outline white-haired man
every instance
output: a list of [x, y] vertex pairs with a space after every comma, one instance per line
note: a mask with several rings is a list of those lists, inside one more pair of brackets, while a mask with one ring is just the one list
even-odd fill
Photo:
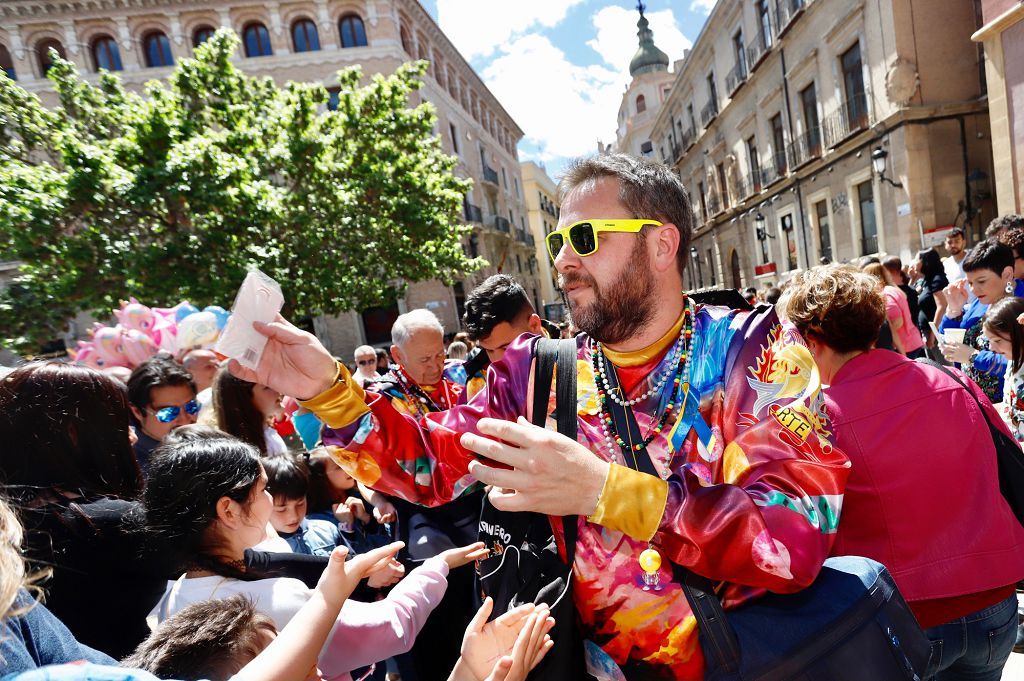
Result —
[[377, 373], [377, 358], [375, 349], [371, 346], [367, 345], [361, 345], [354, 350], [354, 361], [356, 366], [356, 370], [353, 374], [353, 380], [357, 382], [360, 386], [364, 387], [369, 383], [374, 382], [380, 379], [380, 374]]

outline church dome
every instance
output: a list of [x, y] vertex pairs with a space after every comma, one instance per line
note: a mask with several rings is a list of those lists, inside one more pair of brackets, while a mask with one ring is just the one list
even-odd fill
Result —
[[630, 62], [630, 75], [634, 77], [640, 74], [651, 72], [668, 71], [669, 59], [666, 53], [661, 50], [654, 44], [653, 33], [649, 27], [649, 23], [641, 10], [640, 18], [637, 24], [638, 28], [639, 46], [638, 50]]

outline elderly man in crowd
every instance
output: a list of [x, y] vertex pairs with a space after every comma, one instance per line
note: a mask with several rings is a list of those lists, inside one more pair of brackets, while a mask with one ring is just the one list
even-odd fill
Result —
[[[810, 353], [790, 328], [781, 326], [772, 307], [746, 312], [697, 306], [682, 293], [693, 211], [682, 184], [664, 165], [623, 155], [604, 155], [574, 163], [562, 181], [560, 226], [546, 238], [574, 322], [583, 333], [577, 337], [577, 441], [531, 424], [534, 337], [520, 337], [488, 371], [487, 387], [470, 404], [413, 420], [383, 397], [362, 391], [312, 336], [283, 321], [256, 327], [270, 339], [257, 371], [232, 363], [232, 371], [298, 397], [325, 422], [323, 437], [350, 473], [378, 489], [428, 506], [446, 503], [480, 481], [493, 486], [488, 497], [497, 509], [546, 513], [560, 536], [563, 516], [579, 516], [573, 596], [583, 636], [589, 639], [587, 669], [598, 678], [702, 680], [705, 667], [694, 616], [673, 574], [675, 565], [722, 584], [719, 594], [730, 609], [767, 593], [800, 591], [814, 580], [833, 543], [849, 462], [833, 444]], [[285, 374], [271, 368], [284, 365], [295, 368]]]
[[363, 387], [370, 383], [380, 379], [380, 374], [377, 373], [377, 355], [375, 349], [368, 345], [361, 345], [354, 350], [354, 359], [356, 366], [356, 370], [353, 374], [353, 380]]

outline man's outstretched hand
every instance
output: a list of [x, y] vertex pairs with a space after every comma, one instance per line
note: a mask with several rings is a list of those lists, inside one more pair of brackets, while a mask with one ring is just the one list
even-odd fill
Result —
[[315, 336], [296, 327], [279, 315], [273, 323], [254, 322], [253, 328], [268, 339], [257, 370], [244, 367], [233, 358], [229, 364], [229, 371], [238, 378], [267, 386], [282, 394], [301, 400], [308, 400], [329, 388], [336, 375], [336, 361]]

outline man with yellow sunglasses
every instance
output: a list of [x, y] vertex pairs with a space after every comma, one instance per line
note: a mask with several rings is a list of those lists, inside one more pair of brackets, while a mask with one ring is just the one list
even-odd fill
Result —
[[353, 475], [380, 491], [426, 505], [445, 503], [478, 481], [492, 486], [489, 498], [496, 509], [579, 517], [572, 597], [587, 645], [586, 669], [599, 679], [703, 679], [705, 664], [695, 618], [676, 580], [676, 567], [711, 579], [731, 609], [771, 591], [789, 593], [807, 586], [816, 576], [831, 547], [835, 527], [821, 518], [837, 519], [847, 473], [847, 458], [829, 443], [829, 422], [815, 405], [816, 388], [806, 347], [767, 307], [749, 313], [696, 305], [682, 292], [693, 211], [681, 182], [663, 165], [624, 155], [604, 155], [575, 162], [561, 182], [561, 225], [547, 241], [574, 324], [585, 333], [577, 338], [577, 441], [530, 424], [535, 336], [522, 334], [490, 368], [486, 388], [469, 404], [413, 421], [360, 389], [312, 336], [283, 321], [256, 327], [269, 338], [257, 372], [233, 364], [232, 372], [297, 397], [325, 423], [323, 442], [344, 449]]

